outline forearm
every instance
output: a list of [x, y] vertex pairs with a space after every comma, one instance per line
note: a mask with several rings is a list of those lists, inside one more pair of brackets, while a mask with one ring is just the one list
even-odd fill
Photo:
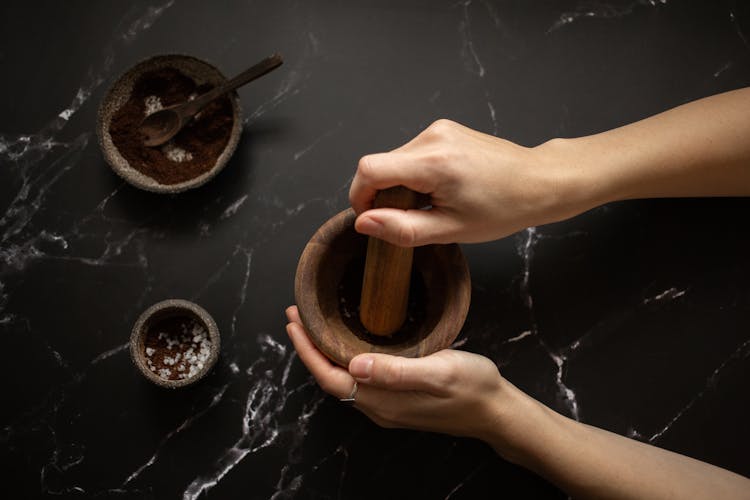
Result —
[[580, 201], [583, 210], [608, 202], [626, 199], [662, 197], [719, 196], [750, 196], [750, 87], [701, 99], [625, 126], [595, 135], [572, 139], [555, 139], [535, 148], [555, 172], [559, 173], [570, 191], [568, 195]]
[[512, 387], [514, 393], [511, 404], [497, 411], [504, 416], [497, 422], [502, 423], [488, 440], [501, 455], [545, 477], [576, 498], [640, 499], [707, 498], [750, 499], [750, 480], [724, 469], [571, 420], [547, 408]]

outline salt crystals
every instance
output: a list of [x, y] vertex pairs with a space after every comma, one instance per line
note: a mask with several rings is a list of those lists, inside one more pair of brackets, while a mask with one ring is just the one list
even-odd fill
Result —
[[[193, 154], [175, 145], [171, 141], [162, 146], [162, 151], [170, 161], [179, 163], [193, 160]], [[148, 116], [163, 109], [164, 107], [159, 96], [152, 95], [145, 98], [144, 102], [145, 106], [144, 115]], [[191, 95], [190, 100], [194, 99], [196, 95]]]
[[174, 162], [180, 163], [185, 161], [189, 161], [193, 159], [193, 155], [189, 152], [177, 146], [170, 142], [169, 142], [163, 146], [162, 150], [165, 154], [168, 159]]
[[173, 323], [166, 328], [157, 332], [153, 330], [149, 332], [152, 337], [151, 346], [145, 348], [146, 360], [149, 369], [163, 379], [171, 380], [188, 379], [193, 377], [205, 367], [211, 354], [211, 342], [206, 327], [192, 320], [183, 320], [178, 326]]
[[154, 95], [152, 95], [145, 98], [145, 110], [144, 112], [147, 117], [149, 115], [164, 108], [159, 97]]

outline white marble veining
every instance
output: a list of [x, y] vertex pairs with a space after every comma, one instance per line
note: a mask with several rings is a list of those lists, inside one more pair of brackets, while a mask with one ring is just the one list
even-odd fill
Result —
[[535, 338], [538, 344], [545, 352], [555, 366], [555, 383], [560, 400], [564, 404], [572, 418], [580, 421], [580, 411], [576, 393], [565, 382], [565, 364], [567, 360], [567, 355], [561, 352], [555, 352], [544, 340], [539, 331], [534, 311], [534, 304], [533, 297], [530, 287], [530, 280], [535, 248], [538, 242], [544, 238], [538, 231], [536, 227], [530, 227], [521, 233], [516, 245], [517, 251], [523, 262], [523, 266], [519, 288], [519, 293], [528, 313], [529, 319], [529, 329], [505, 342], [514, 342], [529, 337]]
[[576, 10], [562, 13], [552, 26], [547, 31], [547, 33], [557, 30], [574, 22], [582, 18], [609, 19], [617, 19], [632, 14], [638, 7], [656, 7], [666, 5], [669, 0], [637, 0], [624, 4], [617, 4], [610, 2], [599, 1], [591, 2], [582, 2]]
[[[150, 7], [145, 14], [132, 11], [121, 21], [120, 26], [124, 26], [123, 31], [113, 37], [113, 42], [102, 49], [102, 61], [89, 67], [83, 83], [77, 90], [69, 105], [55, 116], [40, 130], [32, 134], [24, 134], [12, 137], [0, 134], [0, 161], [17, 170], [19, 183], [16, 194], [0, 219], [0, 260], [15, 269], [22, 270], [29, 259], [42, 258], [47, 255], [38, 248], [40, 241], [52, 239], [61, 242], [63, 249], [67, 249], [66, 235], [54, 235], [44, 230], [37, 236], [28, 236], [24, 232], [42, 207], [43, 202], [55, 185], [67, 172], [76, 167], [81, 156], [92, 142], [93, 133], [87, 132], [79, 135], [70, 142], [60, 142], [58, 137], [76, 113], [88, 102], [93, 92], [99, 88], [110, 75], [116, 51], [120, 45], [132, 42], [136, 36], [152, 27], [156, 21], [175, 1], [171, 0], [159, 6]], [[108, 256], [97, 259], [69, 255], [61, 258], [76, 259], [84, 263], [95, 263]], [[46, 163], [46, 158], [53, 151], [57, 156], [53, 161]], [[106, 197], [97, 209], [101, 210], [110, 197]], [[114, 251], [119, 254], [121, 247]]]
[[683, 296], [688, 290], [679, 290], [675, 287], [670, 287], [672, 288], [667, 289], [662, 292], [657, 294], [654, 296], [645, 298], [643, 301], [644, 305], [656, 302], [672, 300]]
[[727, 61], [713, 73], [713, 78], [717, 78], [728, 70], [732, 68], [733, 64], [733, 62], [731, 61]]
[[462, 13], [462, 18], [459, 25], [459, 32], [462, 37], [463, 45], [461, 49], [461, 53], [467, 68], [481, 78], [485, 76], [485, 68], [480, 60], [475, 48], [472, 34], [469, 10], [472, 4], [472, 0], [466, 0], [461, 3]]
[[[272, 498], [290, 498], [304, 490], [307, 480], [326, 466], [336, 468], [337, 483], [326, 492], [341, 497], [349, 480], [356, 436], [343, 436], [331, 449], [303, 462], [301, 456], [316, 417], [329, 401], [310, 378], [292, 379], [291, 372], [301, 364], [283, 333], [259, 331], [245, 312], [253, 300], [254, 279], [263, 269], [263, 253], [278, 236], [314, 208], [331, 215], [345, 206], [352, 177], [344, 178], [325, 195], [295, 199], [279, 194], [280, 188], [322, 148], [346, 133], [345, 120], [336, 118], [282, 153], [286, 160], [277, 171], [257, 181], [256, 189], [220, 199], [199, 215], [191, 231], [205, 240], [233, 231], [232, 240], [219, 260], [200, 266], [198, 283], [191, 290], [193, 299], [209, 300], [216, 284], [227, 282], [232, 292], [222, 298], [228, 330], [222, 334], [229, 354], [222, 381], [155, 440], [117, 481], [101, 486], [91, 477], [86, 482], [66, 481], [93, 460], [90, 444], [71, 437], [80, 417], [72, 401], [102, 371], [126, 359], [129, 344], [104, 341], [80, 360], [68, 353], [59, 338], [42, 338], [34, 333], [30, 319], [7, 309], [13, 288], [36, 263], [78, 266], [103, 272], [102, 286], [118, 286], [110, 276], [122, 267], [136, 279], [142, 288], [123, 314], [125, 324], [154, 296], [163, 292], [153, 257], [166, 239], [165, 230], [149, 220], [125, 220], [118, 212], [118, 202], [128, 194], [122, 182], [100, 194], [87, 211], [71, 222], [51, 227], [40, 222], [47, 201], [87, 154], [94, 154], [95, 138], [90, 127], [71, 135], [72, 124], [94, 106], [91, 98], [112, 76], [112, 68], [124, 49], [135, 46], [141, 34], [158, 26], [159, 20], [180, 5], [172, 0], [142, 8], [130, 8], [96, 62], [90, 66], [72, 95], [54, 111], [40, 131], [14, 135], [0, 134], [0, 166], [13, 174], [12, 194], [0, 219], [0, 325], [3, 335], [27, 335], [30, 348], [56, 369], [59, 379], [40, 396], [40, 401], [0, 429], [0, 444], [10, 446], [33, 434], [50, 445], [39, 472], [40, 490], [48, 495], [153, 495], [148, 476], [169, 462], [172, 444], [199, 430], [213, 412], [238, 410], [230, 438], [214, 456], [205, 456], [196, 475], [180, 487], [184, 499], [198, 499], [217, 489], [223, 479], [269, 448], [288, 457], [274, 472]], [[544, 234], [544, 228], [530, 227], [516, 236], [516, 251], [521, 262], [514, 284], [523, 305], [521, 325], [502, 341], [498, 326], [478, 326], [478, 336], [498, 336], [498, 344], [512, 350], [535, 349], [550, 369], [537, 382], [557, 392], [557, 408], [580, 421], [591, 404], [567, 377], [570, 364], [584, 362], [607, 328], [635, 315], [692, 300], [697, 288], [669, 281], [643, 287], [643, 294], [561, 347], [553, 342], [537, 320], [533, 286], [537, 247], [552, 239], [589, 237], [586, 231], [572, 231], [561, 236]], [[479, 37], [480, 17], [489, 16], [496, 32], [507, 33], [500, 7], [489, 1], [464, 0], [453, 6], [455, 57], [473, 84], [481, 87], [473, 101], [494, 135], [509, 126], [500, 97], [493, 98], [489, 82], [494, 66], [486, 40]], [[328, 43], [326, 30], [309, 27], [301, 36], [303, 47], [298, 57], [290, 59], [270, 98], [254, 107], [245, 122], [252, 125], [289, 100], [300, 97], [316, 74], [314, 69]], [[674, 415], [666, 415], [659, 429], [644, 429], [634, 424], [628, 434], [655, 444], [722, 380], [727, 371], [750, 358], [750, 343], [747, 339], [717, 366]], [[667, 0], [641, 0], [622, 3], [582, 2], [574, 9], [560, 13], [547, 31], [562, 37], [580, 19], [618, 19], [652, 7], [658, 13]], [[490, 465], [481, 458], [470, 471], [454, 479], [444, 498], [454, 498]], [[439, 83], [425, 90], [424, 99], [437, 110], [451, 94]], [[734, 60], [717, 61], [713, 78], [730, 78], [740, 63]], [[734, 10], [726, 15], [739, 43], [750, 49]], [[259, 233], [250, 235], [241, 223], [267, 218]], [[248, 363], [239, 353], [248, 345], [261, 354]], [[512, 363], [524, 364], [523, 354], [513, 355]], [[387, 459], [375, 460], [376, 466], [387, 470]], [[462, 348], [470, 339], [465, 337], [452, 344]], [[393, 125], [411, 135], [414, 130], [401, 124]], [[559, 105], [567, 113], [567, 102]]]
[[[293, 442], [287, 453], [291, 456], [299, 452], [299, 448], [304, 444], [304, 438], [311, 419], [326, 398], [319, 392], [306, 404], [304, 409], [295, 422], [282, 425], [277, 421], [277, 417], [282, 411], [293, 394], [310, 386], [312, 382], [309, 380], [296, 387], [289, 387], [288, 380], [292, 364], [297, 355], [268, 335], [261, 335], [258, 340], [264, 355], [256, 360], [246, 371], [251, 385], [247, 395], [239, 436], [235, 443], [229, 447], [214, 461], [215, 467], [211, 470], [206, 471], [189, 484], [183, 494], [183, 499], [188, 500], [196, 499], [203, 493], [216, 486], [221, 479], [248, 456], [273, 445], [282, 434], [292, 433]], [[302, 476], [297, 476], [285, 482], [286, 470], [282, 468], [278, 486], [279, 491], [294, 491], [302, 480]]]
[[128, 476], [122, 484], [124, 490], [129, 484], [135, 480], [148, 468], [155, 463], [159, 456], [160, 452], [167, 443], [175, 436], [188, 429], [199, 419], [222, 401], [229, 384], [224, 384], [216, 393], [205, 408], [198, 410], [193, 413], [178, 426], [166, 434], [157, 445], [155, 450], [151, 457]]
[[238, 301], [232, 313], [231, 322], [231, 335], [234, 336], [237, 331], [237, 319], [239, 314], [247, 299], [247, 292], [250, 281], [250, 277], [252, 265], [253, 249], [241, 249], [241, 253], [245, 260], [245, 265], [242, 283], [240, 288]]
[[733, 10], [730, 7], [729, 11], [729, 15], [730, 21], [737, 35], [747, 50], [750, 51], [750, 44], [746, 36], [737, 20], [736, 16]]
[[444, 500], [450, 500], [457, 493], [468, 483], [482, 470], [486, 467], [486, 462], [481, 462], [480, 464], [473, 468], [473, 470], [465, 477], [458, 482], [453, 488], [444, 498]]
[[293, 157], [294, 161], [297, 161], [318, 145], [321, 141], [325, 140], [331, 137], [339, 131], [343, 125], [343, 121], [339, 121], [337, 126], [325, 132], [321, 135], [316, 138], [309, 144], [300, 150], [294, 153]]
[[497, 136], [498, 134], [498, 123], [497, 121], [495, 108], [491, 101], [487, 100], [487, 106], [489, 111], [491, 122], [493, 127], [492, 134], [493, 135]]
[[[714, 388], [719, 381], [726, 367], [736, 362], [740, 362], [746, 360], [750, 357], [750, 339], [740, 345], [731, 355], [716, 368], [706, 380], [704, 384], [692, 398], [660, 429], [647, 438], [647, 442], [656, 443], [663, 434], [667, 431], [706, 394], [706, 392]], [[633, 431], [633, 435], [641, 436], [637, 431]]]
[[127, 43], [133, 42], [141, 33], [151, 28], [154, 24], [164, 13], [168, 9], [174, 4], [174, 0], [168, 0], [170, 1], [154, 6], [149, 6], [144, 14], [139, 13], [137, 17], [124, 31], [120, 36], [120, 39]]
[[247, 193], [230, 204], [222, 213], [219, 218], [221, 220], [229, 218], [235, 215], [245, 202], [248, 197]]
[[517, 342], [533, 335], [531, 330], [526, 330], [513, 337], [507, 339], [502, 342], [504, 343], [512, 343]]
[[313, 72], [311, 61], [317, 57], [320, 49], [320, 41], [311, 31], [306, 38], [306, 44], [301, 57], [295, 61], [285, 63], [285, 74], [272, 97], [256, 107], [244, 121], [245, 124], [252, 123], [269, 111], [275, 108], [289, 99], [298, 95], [303, 89], [312, 76]]
[[128, 349], [129, 347], [129, 343], [124, 343], [113, 348], [103, 352], [99, 354], [92, 359], [91, 364], [92, 365], [99, 363], [103, 361]]

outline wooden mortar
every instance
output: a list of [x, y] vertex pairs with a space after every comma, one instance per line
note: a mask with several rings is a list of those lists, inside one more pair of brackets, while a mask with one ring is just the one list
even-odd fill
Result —
[[449, 347], [458, 335], [467, 315], [470, 302], [471, 288], [468, 266], [458, 245], [430, 245], [414, 249], [409, 299], [410, 305], [405, 325], [390, 336], [377, 336], [367, 331], [360, 321], [358, 311], [368, 238], [354, 231], [355, 213], [350, 208], [334, 216], [320, 227], [304, 248], [297, 267], [295, 282], [295, 297], [302, 321], [315, 345], [330, 359], [345, 368], [354, 356], [368, 351], [410, 357], [425, 356]]

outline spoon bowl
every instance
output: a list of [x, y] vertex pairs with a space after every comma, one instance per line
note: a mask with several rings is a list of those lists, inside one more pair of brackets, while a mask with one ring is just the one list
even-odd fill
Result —
[[280, 54], [273, 54], [238, 75], [232, 79], [208, 91], [192, 100], [157, 111], [144, 118], [139, 127], [140, 132], [144, 139], [143, 144], [148, 147], [159, 146], [169, 141], [197, 114], [212, 101], [278, 68], [284, 62]]
[[160, 145], [172, 138], [183, 126], [181, 114], [174, 109], [181, 105], [175, 105], [155, 112], [147, 116], [140, 125], [140, 131], [144, 139], [143, 141], [144, 145], [151, 147]]

